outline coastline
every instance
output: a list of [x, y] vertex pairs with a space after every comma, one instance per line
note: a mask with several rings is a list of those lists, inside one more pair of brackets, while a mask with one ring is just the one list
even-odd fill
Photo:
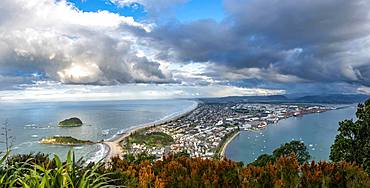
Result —
[[[355, 113], [356, 106], [346, 106], [318, 113], [312, 113], [297, 117], [291, 117], [283, 119], [269, 127], [273, 133], [277, 126], [285, 127], [285, 130], [294, 130], [287, 135], [289, 136], [278, 136], [271, 134], [273, 139], [279, 139], [274, 142], [282, 144], [294, 140], [304, 141], [306, 143], [311, 156], [315, 158], [315, 160], [329, 160], [329, 153], [332, 143], [332, 139], [327, 142], [327, 139], [323, 140], [319, 140], [312, 136], [305, 137], [299, 133], [314, 135], [318, 138], [326, 137], [330, 138], [331, 137], [335, 139], [338, 123], [344, 119], [352, 119]], [[262, 152], [260, 149], [264, 146], [270, 147], [272, 142], [263, 143], [263, 137], [260, 137], [258, 141], [262, 144], [254, 149], [240, 149], [239, 148], [246, 144], [252, 145], [257, 143], [253, 139], [249, 140], [247, 137], [260, 133], [252, 130], [247, 130], [235, 142], [235, 144], [229, 144], [232, 150], [238, 149], [238, 154], [231, 152], [228, 157], [232, 160], [241, 161], [245, 163], [250, 163], [256, 160], [257, 157], [263, 154], [271, 152], [280, 145], [266, 149]], [[324, 129], [330, 128], [322, 137], [323, 132], [309, 132], [312, 130]], [[317, 122], [325, 122], [316, 124], [308, 121], [305, 119], [313, 119]], [[339, 111], [348, 111], [346, 110], [355, 109], [350, 113], [342, 113]], [[303, 127], [312, 127], [308, 130]], [[266, 131], [261, 133], [266, 136]], [[255, 151], [255, 155], [249, 155]], [[331, 120], [337, 118], [339, 119], [335, 121]], [[285, 123], [291, 121], [295, 123]], [[334, 116], [330, 113], [335, 113], [335, 116]], [[263, 129], [260, 131], [264, 131], [267, 129]], [[309, 146], [310, 143], [314, 146]], [[324, 114], [331, 114], [328, 116]], [[252, 134], [250, 136], [248, 132]]]
[[[220, 147], [222, 147], [219, 153], [215, 153], [217, 154], [215, 155], [221, 159], [225, 159], [226, 157], [225, 153], [228, 146], [234, 138], [238, 135], [239, 135], [241, 130], [239, 130], [230, 137], [227, 138], [226, 142], [224, 142], [222, 146]], [[247, 131], [257, 132], [260, 130], [256, 130], [250, 129]], [[314, 113], [311, 113], [302, 115], [303, 116], [311, 114], [315, 114]], [[324, 113], [332, 110], [327, 110], [329, 111], [319, 112], [320, 113]], [[287, 119], [292, 118], [290, 117], [286, 117], [288, 118], [284, 118]], [[345, 108], [347, 107], [343, 107], [341, 108]], [[333, 110], [338, 110], [336, 109], [335, 109]]]
[[106, 153], [103, 156], [102, 160], [109, 160], [113, 157], [117, 156], [120, 157], [123, 152], [122, 148], [120, 144], [123, 140], [131, 134], [137, 131], [161, 124], [171, 121], [175, 120], [186, 115], [190, 113], [198, 107], [199, 103], [199, 102], [195, 100], [190, 100], [194, 102], [194, 104], [180, 112], [166, 116], [163, 118], [159, 120], [152, 122], [139, 125], [117, 134], [112, 138], [108, 140], [99, 143], [104, 145], [107, 149]]
[[[225, 155], [226, 149], [227, 147], [236, 136], [240, 134], [240, 131], [239, 131], [233, 135], [234, 136], [228, 138], [228, 139], [223, 145], [220, 153], [218, 154], [217, 154], [220, 158], [221, 159], [225, 158], [226, 157]], [[342, 106], [344, 107], [335, 108], [337, 109], [328, 110], [320, 112], [316, 112], [319, 113], [324, 113], [329, 111], [341, 109], [350, 107], [348, 106]], [[259, 130], [250, 129], [247, 131], [255, 132], [259, 132]], [[309, 114], [305, 114], [301, 115], [302, 117], [307, 115], [314, 114], [316, 113], [307, 113]], [[295, 116], [291, 116], [291, 117], [284, 118], [284, 120], [287, 119], [294, 117]]]
[[218, 156], [220, 160], [221, 159], [225, 159], [226, 157], [225, 153], [226, 151], [227, 146], [231, 143], [232, 140], [234, 140], [234, 138], [240, 134], [240, 129], [238, 132], [237, 130], [234, 134], [233, 132], [233, 135], [228, 137], [226, 141], [223, 143], [222, 144], [220, 152], [216, 153], [216, 156]]
[[[110, 160], [112, 157], [117, 156], [122, 157], [123, 149], [120, 143], [125, 140], [128, 136], [135, 132], [168, 122], [176, 120], [190, 113], [198, 107], [200, 102], [196, 100], [190, 100], [194, 103], [182, 111], [176, 112], [166, 116], [159, 120], [148, 123], [138, 125], [138, 126], [131, 127], [125, 130], [122, 130], [109, 139], [98, 143], [104, 146], [103, 147], [105, 151], [101, 152], [99, 159], [103, 160]], [[235, 138], [235, 137], [239, 135], [241, 130], [238, 130], [227, 136], [225, 140], [221, 143], [214, 156], [220, 159], [226, 159], [226, 150], [229, 145]], [[301, 116], [307, 115], [306, 113]], [[323, 111], [322, 113], [327, 111]], [[285, 118], [287, 119], [291, 117]], [[253, 130], [248, 130], [251, 131]]]

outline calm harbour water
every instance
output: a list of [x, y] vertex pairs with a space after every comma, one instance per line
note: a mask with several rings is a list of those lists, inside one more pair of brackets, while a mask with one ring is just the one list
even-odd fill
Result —
[[356, 106], [351, 106], [351, 107], [320, 113], [310, 114], [300, 117], [293, 117], [279, 121], [278, 123], [270, 125], [265, 129], [256, 132], [246, 131], [242, 131], [227, 147], [225, 153], [228, 159], [249, 163], [254, 161], [259, 155], [267, 153], [267, 154], [271, 154], [273, 150], [280, 146], [281, 144], [295, 140], [302, 140], [308, 148], [313, 160], [328, 160], [330, 151], [330, 147], [333, 143], [339, 126], [338, 122], [347, 119], [355, 119]]
[[[70, 147], [68, 146], [44, 145], [37, 143], [41, 138], [55, 135], [70, 136], [80, 139], [96, 141], [110, 139], [118, 133], [140, 125], [153, 122], [178, 115], [197, 104], [193, 101], [187, 100], [138, 100], [136, 101], [130, 101], [66, 102], [30, 103], [0, 103], [0, 123], [2, 124], [7, 119], [9, 123], [8, 128], [11, 128], [10, 135], [15, 137], [13, 149], [12, 153], [28, 153], [33, 152], [56, 153], [64, 158]], [[102, 157], [107, 150], [102, 144], [96, 144], [94, 145], [73, 147], [77, 157], [83, 157], [87, 160], [96, 160]], [[57, 127], [59, 121], [72, 117], [79, 117], [84, 123], [82, 127], [67, 128]], [[2, 151], [5, 145], [0, 145]]]

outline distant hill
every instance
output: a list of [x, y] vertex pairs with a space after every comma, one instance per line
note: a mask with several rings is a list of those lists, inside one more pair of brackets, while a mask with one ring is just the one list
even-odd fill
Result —
[[331, 94], [329, 95], [318, 95], [306, 96], [295, 99], [292, 99], [295, 101], [305, 103], [350, 103], [359, 103], [363, 102], [369, 98], [370, 98], [370, 96], [369, 95], [357, 94]]
[[206, 98], [200, 99], [204, 102], [209, 103], [221, 103], [240, 102], [283, 102], [289, 100], [286, 96], [282, 95], [271, 95], [269, 96], [235, 96], [216, 98]]
[[327, 95], [314, 95], [292, 98], [294, 97], [288, 97], [284, 95], [257, 96], [234, 96], [218, 98], [204, 98], [200, 100], [207, 103], [226, 103], [235, 102], [266, 103], [317, 103], [340, 104], [345, 104], [360, 103], [366, 100], [370, 97], [369, 95], [357, 94], [329, 94]]

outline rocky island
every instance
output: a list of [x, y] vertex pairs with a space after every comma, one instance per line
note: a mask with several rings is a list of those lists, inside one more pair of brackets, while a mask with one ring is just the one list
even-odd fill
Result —
[[74, 138], [70, 136], [54, 136], [50, 137], [44, 138], [39, 142], [42, 144], [49, 144], [62, 145], [75, 146], [87, 144], [94, 144], [94, 142], [87, 140], [81, 140]]
[[82, 126], [83, 123], [82, 122], [79, 118], [75, 117], [71, 117], [73, 118], [66, 119], [60, 122], [59, 122], [58, 126], [61, 127], [75, 127]]

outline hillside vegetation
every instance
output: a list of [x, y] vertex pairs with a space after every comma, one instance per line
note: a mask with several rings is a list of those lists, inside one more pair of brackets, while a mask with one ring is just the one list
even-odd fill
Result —
[[132, 144], [134, 143], [139, 144], [143, 144], [149, 146], [165, 146], [170, 144], [174, 141], [172, 137], [169, 135], [165, 133], [161, 132], [153, 132], [145, 134], [144, 132], [135, 132], [128, 137], [127, 143]]
[[7, 160], [3, 159], [0, 168], [0, 184], [4, 187], [96, 187], [114, 186], [135, 187], [360, 187], [369, 187], [370, 181], [367, 173], [360, 166], [346, 162], [335, 163], [321, 162], [317, 163], [313, 162], [300, 165], [298, 161], [294, 155], [281, 157], [275, 161], [259, 167], [252, 165], [243, 166], [243, 164], [229, 160], [206, 160], [198, 158], [190, 158], [183, 156], [170, 156], [161, 161], [150, 161], [146, 156], [141, 156], [143, 160], [137, 158], [132, 161], [113, 158], [111, 162], [106, 164], [91, 164], [87, 166], [83, 166], [81, 162], [75, 162], [71, 153], [66, 162], [62, 163], [56, 155], [51, 161], [48, 156], [41, 154], [36, 155], [20, 155], [12, 157]]

